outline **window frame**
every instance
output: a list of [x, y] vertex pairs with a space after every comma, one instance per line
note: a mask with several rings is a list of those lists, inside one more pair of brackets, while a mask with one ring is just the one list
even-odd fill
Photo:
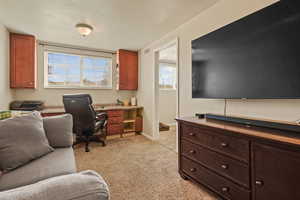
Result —
[[[175, 88], [173, 87], [174, 88], [169, 88], [161, 87], [160, 82], [158, 86], [159, 88], [159, 90], [168, 90], [173, 91], [177, 90], [177, 69], [176, 62], [174, 62], [166, 60], [160, 60], [159, 63], [159, 70], [158, 70], [160, 74], [160, 72], [161, 64], [165, 64], [169, 66], [169, 67], [173, 67], [175, 70]], [[159, 75], [159, 80], [157, 81], [160, 81], [160, 77]]]
[[[81, 53], [69, 53], [64, 51], [54, 50], [45, 50], [43, 51], [44, 67], [44, 88], [47, 89], [86, 89], [105, 90], [109, 90], [113, 89], [113, 57], [103, 56], [88, 55], [84, 53], [80, 54]], [[111, 84], [108, 86], [85, 86], [81, 85], [75, 86], [66, 86], [68, 85], [58, 86], [59, 85], [53, 86], [49, 85], [48, 78], [48, 53], [54, 53], [63, 54], [67, 55], [80, 56], [80, 58], [99, 58], [110, 59], [111, 63], [110, 68], [110, 73], [109, 75]], [[80, 71], [82, 68], [82, 63], [80, 63]], [[80, 81], [82, 78], [82, 73], [80, 73]]]

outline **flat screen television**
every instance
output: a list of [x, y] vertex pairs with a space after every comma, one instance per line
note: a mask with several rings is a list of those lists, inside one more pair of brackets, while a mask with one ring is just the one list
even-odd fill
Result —
[[220, 29], [192, 41], [192, 98], [215, 98], [238, 99], [242, 98], [255, 99], [271, 99], [275, 98], [300, 99], [300, 13], [298, 5], [285, 1], [281, 1], [241, 19]]

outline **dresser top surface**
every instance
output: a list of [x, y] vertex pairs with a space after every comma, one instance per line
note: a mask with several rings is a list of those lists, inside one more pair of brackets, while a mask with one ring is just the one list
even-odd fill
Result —
[[198, 125], [200, 125], [208, 127], [220, 129], [232, 132], [239, 134], [267, 139], [275, 141], [287, 143], [296, 145], [300, 145], [300, 133], [294, 133], [276, 130], [264, 128], [254, 127], [256, 126], [247, 127], [244, 125], [227, 122], [219, 121], [220, 120], [204, 119], [200, 119], [196, 117], [183, 117], [181, 118], [177, 118], [177, 121], [186, 122]]

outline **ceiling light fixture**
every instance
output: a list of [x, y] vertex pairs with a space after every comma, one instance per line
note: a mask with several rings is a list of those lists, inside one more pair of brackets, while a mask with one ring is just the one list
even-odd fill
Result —
[[93, 27], [87, 24], [81, 23], [80, 23], [76, 25], [76, 27], [80, 35], [82, 35], [84, 37], [88, 36], [93, 30]]

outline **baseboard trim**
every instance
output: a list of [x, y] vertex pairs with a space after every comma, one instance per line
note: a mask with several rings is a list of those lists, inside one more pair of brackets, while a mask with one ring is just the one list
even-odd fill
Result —
[[148, 139], [153, 140], [153, 141], [156, 140], [154, 137], [147, 134], [143, 132], [141, 134]]
[[175, 122], [173, 123], [162, 123], [169, 126], [176, 126], [177, 123]]

